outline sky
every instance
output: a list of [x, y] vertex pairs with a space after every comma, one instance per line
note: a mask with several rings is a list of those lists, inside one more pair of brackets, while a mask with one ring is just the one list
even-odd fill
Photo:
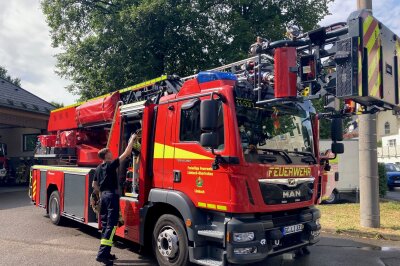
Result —
[[[64, 88], [69, 84], [69, 80], [64, 80], [55, 73], [56, 67], [56, 60], [53, 56], [61, 51], [51, 47], [50, 32], [40, 8], [40, 0], [0, 0], [0, 65], [6, 68], [11, 76], [21, 78], [23, 88], [48, 101], [55, 101], [60, 103], [69, 104], [74, 103], [78, 97], [71, 94]], [[400, 35], [400, 0], [375, 0], [373, 4], [374, 15], [397, 34]], [[329, 5], [329, 10], [332, 15], [326, 16], [320, 23], [320, 25], [327, 25], [332, 23], [346, 20], [351, 11], [356, 10], [356, 0], [337, 0]]]

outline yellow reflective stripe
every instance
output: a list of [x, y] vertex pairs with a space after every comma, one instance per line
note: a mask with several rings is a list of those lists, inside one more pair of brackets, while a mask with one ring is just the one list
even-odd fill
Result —
[[197, 203], [198, 207], [201, 207], [206, 208], [223, 211], [227, 211], [227, 206], [223, 205], [218, 205], [210, 203], [199, 202]]
[[155, 142], [154, 147], [153, 157], [158, 159], [162, 159], [164, 154], [164, 145], [157, 143], [156, 144]]
[[111, 234], [109, 239], [106, 239], [102, 238], [101, 241], [101, 245], [103, 245], [112, 246], [113, 244], [113, 238], [115, 234], [117, 227], [118, 226], [114, 226], [114, 227]]
[[213, 160], [213, 158], [189, 151], [183, 149], [177, 148], [172, 147], [174, 146], [164, 145], [159, 143], [155, 143], [154, 150], [154, 158], [157, 159], [198, 159], [209, 160]]
[[368, 52], [370, 52], [374, 45], [377, 40], [378, 42], [378, 38], [376, 36], [380, 35], [379, 34], [379, 29], [378, 25], [377, 25], [374, 30], [374, 31], [370, 37], [366, 45], [364, 46], [367, 48]]
[[101, 245], [112, 246], [113, 244], [113, 242], [107, 239], [101, 239]]
[[119, 90], [120, 93], [126, 92], [130, 90], [135, 90], [152, 85], [153, 84], [167, 79], [168, 77], [167, 75], [163, 75], [163, 76], [147, 81], [134, 85], [124, 89]]
[[217, 205], [217, 209], [219, 210], [226, 211], [227, 210], [227, 206], [219, 205]]
[[363, 25], [363, 34], [365, 35], [369, 28], [369, 27], [371, 24], [373, 20], [373, 17], [371, 16], [367, 16], [369, 17], [365, 18]]
[[198, 202], [198, 206], [201, 207], [206, 207], [206, 203], [200, 202]]
[[207, 204], [207, 208], [214, 209], [216, 209], [216, 205], [214, 204]]
[[377, 82], [375, 82], [370, 94], [372, 95], [370, 96], [376, 96], [377, 98], [378, 91], [380, 87], [381, 81], [381, 80], [379, 73], [376, 81]]
[[[379, 63], [380, 53], [378, 50], [377, 52], [372, 60], [370, 66], [369, 64], [368, 75], [368, 82], [372, 80], [371, 79], [373, 75], [377, 69], [378, 68], [379, 68]], [[379, 71], [379, 69], [377, 70]]]
[[164, 145], [164, 158], [169, 159], [173, 159], [174, 157], [174, 147], [166, 145]]
[[113, 238], [115, 234], [117, 227], [118, 226], [114, 226], [114, 227], [109, 240], [112, 242], [113, 240]]
[[[118, 90], [119, 93], [123, 93], [132, 90], [137, 90], [154, 84], [155, 83], [165, 80], [168, 78], [168, 75], [163, 75], [163, 76], [147, 81], [141, 83], [122, 89]], [[97, 99], [104, 98], [111, 95], [115, 92], [111, 92], [111, 93], [106, 94], [96, 97], [89, 99], [90, 100], [80, 102], [63, 107], [51, 111], [52, 113], [55, 112], [61, 111], [69, 108], [76, 107], [89, 101], [95, 100]]]

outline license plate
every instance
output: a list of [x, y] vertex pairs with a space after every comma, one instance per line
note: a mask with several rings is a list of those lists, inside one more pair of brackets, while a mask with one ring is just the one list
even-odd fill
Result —
[[400, 180], [396, 180], [398, 181], [394, 181], [394, 183], [400, 183]]
[[286, 235], [295, 233], [303, 231], [304, 227], [304, 225], [302, 224], [296, 224], [298, 225], [294, 225], [283, 227], [282, 230], [283, 235]]

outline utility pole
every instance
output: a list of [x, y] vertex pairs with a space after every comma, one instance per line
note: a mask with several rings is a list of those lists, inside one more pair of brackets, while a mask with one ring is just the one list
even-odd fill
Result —
[[[379, 189], [378, 163], [377, 162], [377, 124], [376, 122], [377, 114], [364, 114], [358, 116], [359, 122], [359, 164], [360, 186], [360, 220], [361, 226], [375, 228], [380, 227]], [[368, 9], [372, 13], [372, 0], [357, 0], [357, 5], [358, 9]]]

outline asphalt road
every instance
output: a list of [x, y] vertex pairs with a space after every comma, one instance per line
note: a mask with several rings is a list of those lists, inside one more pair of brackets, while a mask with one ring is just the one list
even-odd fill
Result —
[[392, 191], [387, 191], [387, 193], [385, 197], [386, 198], [391, 200], [400, 201], [400, 188], [394, 188], [394, 190]]
[[[54, 226], [46, 216], [43, 210], [30, 205], [26, 190], [16, 189], [12, 192], [2, 189], [0, 193], [0, 265], [100, 265], [95, 260], [100, 236], [97, 231], [74, 222], [69, 222], [63, 226]], [[380, 265], [394, 266], [400, 265], [400, 242], [395, 242], [358, 239], [341, 238], [325, 234], [317, 245], [310, 248], [312, 254], [295, 260], [288, 253], [255, 265], [283, 265], [287, 266], [296, 265], [318, 266], [329, 265], [369, 266]], [[152, 255], [141, 255], [138, 245], [117, 238], [116, 246], [112, 248], [118, 259], [115, 265], [156, 265]]]

